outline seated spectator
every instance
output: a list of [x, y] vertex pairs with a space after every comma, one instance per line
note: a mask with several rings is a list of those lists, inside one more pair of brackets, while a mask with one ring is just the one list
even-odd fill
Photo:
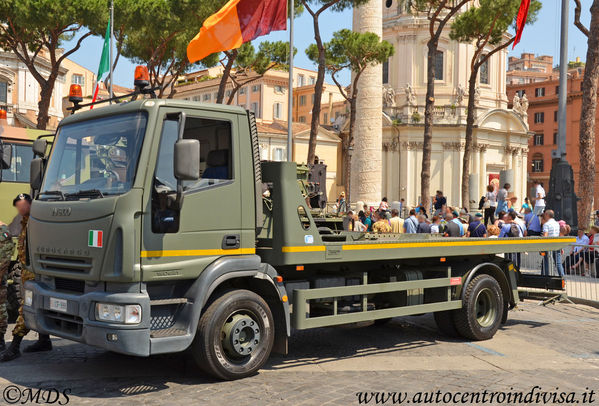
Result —
[[421, 214], [421, 215], [418, 216], [418, 219], [419, 223], [417, 229], [417, 233], [425, 233], [430, 234], [431, 232], [431, 227], [427, 220], [425, 216]]
[[[576, 240], [571, 253], [565, 258], [564, 263], [564, 269], [567, 274], [571, 274], [573, 270], [577, 269], [579, 265], [583, 262], [585, 255], [588, 255], [588, 246], [590, 242], [589, 237], [585, 233], [583, 229], [578, 229]], [[581, 270], [581, 275], [584, 276], [584, 269]]]
[[467, 237], [477, 237], [475, 238], [487, 237], [487, 232], [486, 228], [482, 222], [483, 216], [481, 213], [476, 213], [474, 216], [474, 220], [469, 225], [468, 230], [466, 234]]
[[529, 205], [529, 207], [525, 207], [524, 212], [525, 214], [524, 219], [526, 227], [526, 236], [541, 236], [542, 232], [541, 224], [540, 219], [537, 215], [534, 214], [532, 209]]
[[500, 211], [496, 213], [496, 216], [497, 218], [494, 225], [498, 227], [501, 231], [501, 229], [505, 223], [505, 219], [506, 213], [505, 211]]
[[380, 211], [376, 211], [374, 214], [374, 218], [375, 222], [372, 226], [372, 231], [375, 233], [390, 233], [391, 231], [391, 227], [387, 219], [383, 217]]

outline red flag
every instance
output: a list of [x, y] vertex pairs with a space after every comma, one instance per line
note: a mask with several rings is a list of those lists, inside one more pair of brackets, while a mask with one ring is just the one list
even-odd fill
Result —
[[530, 0], [522, 0], [519, 9], [517, 16], [516, 25], [516, 33], [512, 49], [520, 42], [521, 37], [524, 27], [526, 23], [528, 12], [530, 4]]
[[286, 29], [287, 15], [287, 0], [240, 0], [231, 0], [216, 13], [206, 19], [199, 33], [189, 43], [187, 49], [187, 55], [190, 62], [196, 62], [213, 53], [238, 48], [244, 43], [274, 31]]

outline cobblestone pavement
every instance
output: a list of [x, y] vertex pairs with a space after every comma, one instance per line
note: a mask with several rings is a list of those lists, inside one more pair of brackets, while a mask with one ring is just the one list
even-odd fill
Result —
[[[69, 404], [184, 405], [262, 405], [281, 404], [290, 405], [359, 405], [358, 392], [406, 392], [411, 396], [420, 391], [449, 391], [453, 393], [469, 391], [521, 391], [528, 394], [536, 384], [542, 388], [534, 391], [575, 391], [579, 402], [584, 391], [599, 389], [599, 310], [580, 305], [559, 304], [543, 307], [532, 301], [527, 301], [516, 311], [511, 312], [509, 321], [492, 340], [474, 343], [462, 340], [450, 340], [440, 336], [430, 315], [398, 318], [381, 327], [373, 326], [326, 328], [296, 332], [290, 342], [288, 356], [273, 355], [266, 368], [256, 376], [238, 382], [215, 382], [200, 374], [185, 355], [138, 358], [118, 355], [60, 339], [54, 339], [55, 349], [49, 353], [25, 354], [17, 360], [0, 365], [0, 391], [14, 384], [21, 390], [44, 388], [70, 389]], [[32, 333], [27, 339], [36, 339]], [[384, 404], [393, 404], [391, 398]]]

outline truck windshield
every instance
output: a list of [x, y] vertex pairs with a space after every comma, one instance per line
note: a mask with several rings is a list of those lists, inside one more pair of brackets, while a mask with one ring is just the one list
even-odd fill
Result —
[[147, 113], [139, 112], [97, 119], [65, 125], [59, 128], [39, 197], [42, 200], [73, 200], [101, 198], [105, 196], [123, 194], [131, 188], [133, 182], [147, 121]]

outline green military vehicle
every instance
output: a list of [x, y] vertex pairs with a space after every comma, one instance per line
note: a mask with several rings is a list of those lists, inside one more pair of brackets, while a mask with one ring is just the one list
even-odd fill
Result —
[[256, 127], [253, 115], [240, 107], [175, 100], [142, 99], [75, 114], [62, 120], [50, 155], [45, 158], [43, 141], [33, 146], [39, 157], [33, 160], [31, 185], [38, 193], [32, 205], [28, 231], [30, 265], [37, 278], [26, 284], [24, 314], [27, 325], [34, 330], [125, 354], [141, 356], [187, 351], [204, 371], [221, 379], [237, 379], [253, 374], [263, 366], [272, 351], [286, 353], [290, 331], [368, 321], [384, 322], [393, 317], [433, 312], [441, 332], [477, 341], [491, 338], [519, 301], [518, 285], [563, 289], [562, 278], [522, 275], [511, 262], [495, 254], [559, 249], [573, 242], [573, 238], [468, 239], [439, 237], [432, 235], [378, 235], [318, 229], [299, 187], [295, 162], [260, 162]]

